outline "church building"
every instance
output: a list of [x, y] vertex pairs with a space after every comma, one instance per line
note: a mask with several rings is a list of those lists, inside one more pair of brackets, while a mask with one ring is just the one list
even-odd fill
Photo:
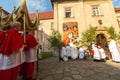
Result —
[[[48, 44], [47, 39], [50, 34], [53, 31], [51, 30], [55, 30], [59, 31], [62, 36], [63, 41], [67, 38], [73, 38], [78, 39], [76, 38], [81, 38], [81, 34], [87, 29], [89, 29], [90, 26], [95, 27], [98, 35], [101, 34], [105, 36], [106, 37], [108, 36], [106, 32], [106, 28], [113, 27], [114, 27], [116, 32], [119, 32], [120, 30], [120, 8], [114, 8], [112, 1], [113, 0], [51, 0], [52, 5], [53, 9], [53, 11], [49, 12], [45, 12], [39, 13], [40, 22], [39, 27], [39, 33], [41, 37], [41, 41], [44, 42], [40, 44], [44, 45], [45, 52], [46, 51], [48, 50], [46, 49]], [[31, 19], [33, 18], [34, 14], [30, 14]], [[71, 33], [70, 34], [66, 34], [66, 32], [70, 32], [71, 30]]]

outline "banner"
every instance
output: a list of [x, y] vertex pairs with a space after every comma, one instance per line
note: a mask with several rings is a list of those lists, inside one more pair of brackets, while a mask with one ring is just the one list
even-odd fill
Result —
[[63, 38], [64, 44], [69, 44], [70, 43], [70, 39], [77, 39], [78, 37], [78, 26], [77, 22], [66, 22], [64, 23], [63, 24]]

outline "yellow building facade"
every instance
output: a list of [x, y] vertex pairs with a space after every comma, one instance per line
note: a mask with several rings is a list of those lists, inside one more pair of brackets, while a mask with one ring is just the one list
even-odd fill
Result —
[[[47, 41], [48, 36], [49, 36], [53, 29], [59, 31], [61, 33], [63, 40], [65, 39], [64, 37], [66, 29], [67, 29], [68, 32], [70, 28], [72, 33], [72, 28], [75, 27], [77, 28], [75, 32], [74, 33], [73, 31], [74, 35], [68, 35], [68, 38], [74, 37], [75, 38], [81, 38], [81, 36], [82, 32], [83, 32], [91, 26], [93, 27], [97, 27], [97, 29], [104, 27], [114, 27], [116, 32], [119, 32], [120, 30], [118, 22], [119, 19], [120, 21], [120, 13], [115, 11], [113, 5], [112, 0], [51, 0], [53, 8], [53, 18], [49, 19], [41, 19], [40, 21], [39, 30], [41, 30], [41, 26], [44, 30], [44, 40], [42, 43], [40, 39], [40, 42], [43, 46], [44, 44], [44, 51], [49, 51], [49, 49], [47, 49], [48, 45], [49, 45]], [[98, 30], [98, 34], [104, 34], [106, 38], [107, 34], [105, 30]]]

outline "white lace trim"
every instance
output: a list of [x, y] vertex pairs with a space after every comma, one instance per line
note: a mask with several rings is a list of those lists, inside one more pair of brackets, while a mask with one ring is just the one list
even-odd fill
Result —
[[23, 46], [20, 50], [8, 56], [6, 55], [0, 54], [0, 70], [4, 70], [8, 69], [13, 68], [25, 62], [25, 55], [23, 51]]

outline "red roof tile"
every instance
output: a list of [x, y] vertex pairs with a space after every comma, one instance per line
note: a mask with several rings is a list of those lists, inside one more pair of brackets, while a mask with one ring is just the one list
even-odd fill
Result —
[[114, 8], [115, 10], [115, 12], [120, 11], [120, 8]]
[[[39, 13], [39, 18], [40, 20], [47, 19], [53, 19], [53, 14], [54, 16], [53, 11], [50, 12], [43, 12]], [[36, 14], [31, 14], [29, 15], [31, 20], [34, 20]]]

